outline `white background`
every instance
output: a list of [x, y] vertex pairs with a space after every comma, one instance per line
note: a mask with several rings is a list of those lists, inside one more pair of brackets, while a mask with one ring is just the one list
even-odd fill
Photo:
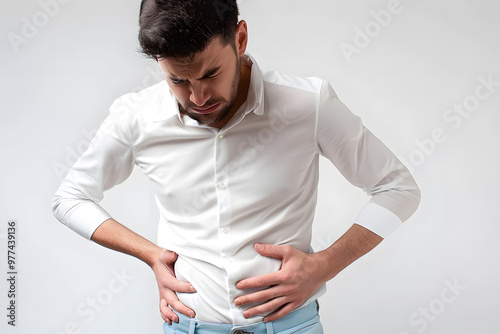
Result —
[[[499, 328], [500, 292], [498, 194], [500, 162], [500, 86], [493, 86], [488, 97], [480, 100], [473, 98], [481, 79], [500, 82], [499, 3], [493, 0], [402, 0], [382, 26], [373, 15], [389, 8], [393, 1], [383, 0], [334, 1], [318, 0], [241, 0], [241, 18], [248, 22], [250, 40], [249, 50], [262, 67], [305, 76], [318, 76], [330, 81], [341, 99], [409, 166], [422, 190], [422, 201], [417, 213], [378, 247], [328, 283], [328, 293], [320, 299], [320, 312], [326, 333], [359, 334], [442, 334], [491, 333]], [[107, 114], [107, 108], [118, 95], [161, 81], [155, 63], [137, 53], [138, 1], [59, 0], [57, 7], [40, 5], [51, 0], [0, 1], [0, 268], [6, 277], [7, 221], [17, 220], [17, 310], [16, 327], [7, 326], [7, 279], [0, 279], [0, 333], [162, 333], [153, 271], [140, 261], [101, 247], [78, 236], [58, 222], [51, 213], [51, 199], [65, 173], [89, 142], [89, 138]], [[328, 246], [349, 227], [367, 197], [344, 181], [334, 168], [323, 161], [314, 245], [317, 250]], [[102, 205], [121, 222], [154, 241], [157, 214], [147, 179], [135, 171], [128, 181], [107, 193]], [[472, 111], [464, 116], [450, 113], [449, 108], [466, 103]], [[358, 43], [358, 51], [347, 57], [340, 47]], [[370, 45], [363, 45], [356, 31], [368, 29]], [[437, 142], [431, 143], [432, 133], [437, 133]], [[27, 21], [36, 24], [30, 31]]]

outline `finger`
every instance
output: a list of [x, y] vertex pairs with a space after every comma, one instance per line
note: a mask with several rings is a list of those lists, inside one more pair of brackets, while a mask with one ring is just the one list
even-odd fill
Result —
[[248, 309], [243, 312], [243, 317], [248, 318], [258, 315], [267, 314], [277, 310], [278, 309], [285, 303], [285, 298], [276, 298], [269, 301], [263, 304], [258, 305]]
[[285, 304], [274, 312], [268, 315], [264, 318], [264, 322], [269, 322], [274, 321], [288, 314], [293, 311], [296, 307], [294, 304], [288, 303], [289, 304]]
[[268, 301], [279, 296], [283, 296], [283, 292], [282, 294], [277, 287], [275, 288], [270, 288], [249, 294], [237, 297], [234, 301], [236, 306], [246, 305], [252, 303], [259, 303]]
[[162, 315], [160, 311], [160, 313], [161, 317], [164, 321], [170, 325], [172, 324], [172, 321], [169, 319], [163, 316], [163, 313]]
[[167, 288], [174, 291], [184, 293], [192, 293], [196, 292], [196, 289], [188, 282], [179, 280], [172, 276], [171, 276], [161, 281], [161, 287]]
[[174, 322], [178, 322], [178, 316], [172, 310], [168, 305], [167, 301], [165, 299], [161, 299], [160, 302], [160, 312], [163, 320], [167, 322], [170, 326], [172, 324], [172, 320]]
[[[177, 295], [172, 291], [166, 291], [164, 294], [164, 299], [169, 306], [169, 310], [171, 308], [178, 312], [192, 318], [196, 317], [195, 316], [195, 311], [185, 305], [179, 300]], [[174, 312], [171, 313], [175, 314]]]
[[257, 243], [255, 244], [254, 245], [254, 249], [260, 254], [267, 257], [270, 257], [278, 259], [283, 259], [288, 251], [290, 246], [285, 245], [281, 245], [265, 244]]
[[175, 276], [175, 272], [174, 265], [173, 265], [176, 261], [178, 257], [178, 255], [174, 252], [166, 250], [164, 250], [160, 255], [160, 260], [165, 264], [166, 268], [170, 271], [173, 276]]
[[266, 287], [279, 284], [283, 281], [280, 276], [279, 271], [278, 272], [274, 272], [250, 278], [244, 279], [236, 283], [237, 288], [242, 290], [251, 288]]

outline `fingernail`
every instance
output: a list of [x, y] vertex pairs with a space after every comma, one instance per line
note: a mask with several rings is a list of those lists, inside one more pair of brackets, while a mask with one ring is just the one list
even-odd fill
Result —
[[193, 285], [192, 287], [191, 285], [190, 289], [192, 292], [196, 292], [196, 290]]
[[257, 250], [262, 250], [263, 249], [263, 245], [259, 243], [257, 243], [256, 242], [255, 247]]

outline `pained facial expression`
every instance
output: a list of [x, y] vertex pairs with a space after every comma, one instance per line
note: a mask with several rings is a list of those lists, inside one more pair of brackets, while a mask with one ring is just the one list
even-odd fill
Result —
[[224, 46], [220, 38], [214, 38], [204, 51], [195, 54], [192, 61], [174, 58], [164, 58], [158, 60], [160, 66], [170, 88], [177, 100], [181, 114], [185, 114], [203, 124], [214, 126], [230, 117], [230, 113], [236, 99], [241, 75], [240, 60], [231, 44]]

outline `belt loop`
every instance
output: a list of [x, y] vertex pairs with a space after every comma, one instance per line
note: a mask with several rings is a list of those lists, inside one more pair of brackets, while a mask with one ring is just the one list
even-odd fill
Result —
[[274, 334], [275, 332], [274, 333], [274, 328], [272, 322], [267, 322], [266, 324], [267, 334]]
[[196, 321], [194, 319], [190, 319], [189, 330], [189, 334], [195, 334]]

